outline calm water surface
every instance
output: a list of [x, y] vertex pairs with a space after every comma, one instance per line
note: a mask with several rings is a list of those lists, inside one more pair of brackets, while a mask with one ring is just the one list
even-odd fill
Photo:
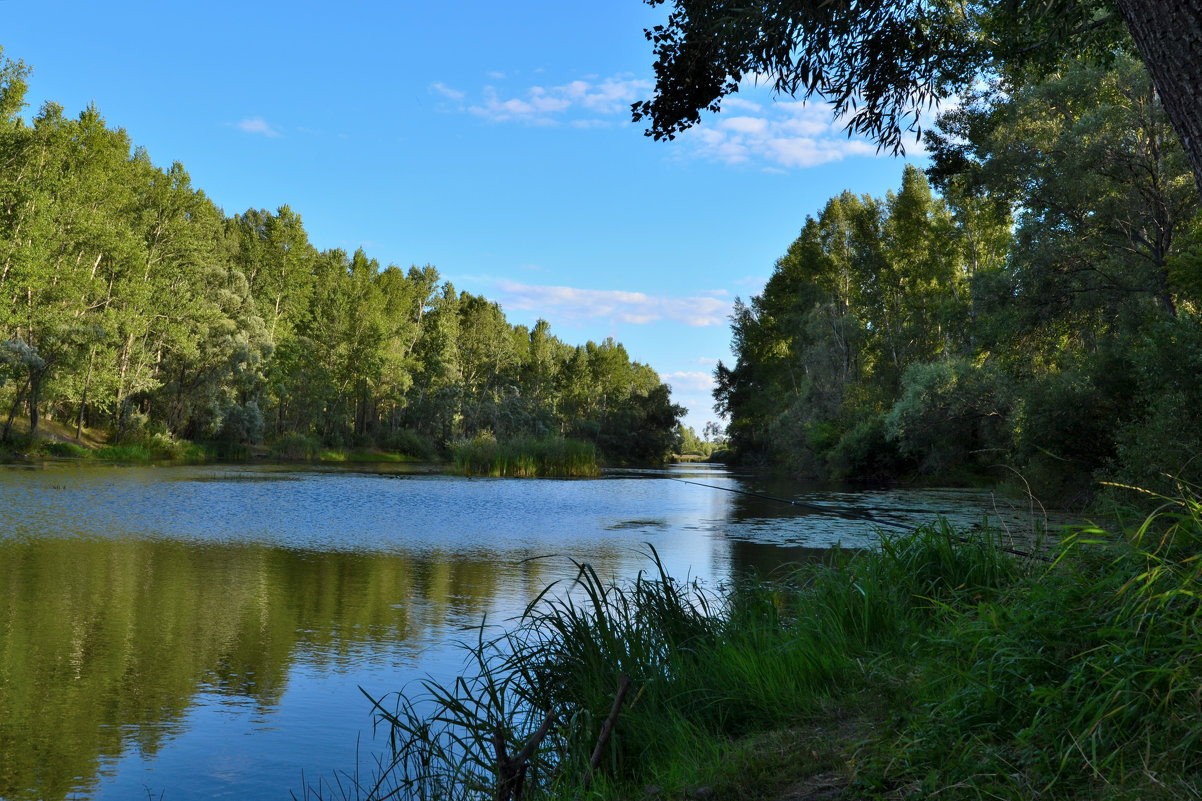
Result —
[[370, 706], [360, 689], [379, 697], [426, 675], [453, 677], [461, 661], [453, 643], [484, 618], [503, 622], [552, 581], [572, 575], [570, 559], [591, 562], [602, 574], [628, 578], [650, 565], [646, 544], [654, 546], [673, 575], [717, 582], [744, 571], [768, 572], [786, 562], [814, 558], [838, 541], [845, 547], [873, 547], [877, 538], [871, 523], [718, 489], [763, 493], [893, 523], [928, 522], [939, 512], [969, 525], [1000, 514], [1014, 527], [1031, 524], [1025, 510], [1012, 510], [986, 493], [959, 490], [857, 493], [807, 492], [800, 487], [698, 465], [655, 471], [615, 471], [588, 481], [464, 479], [407, 466], [360, 470], [265, 467], [49, 467], [0, 467], [0, 799], [136, 799], [281, 798], [333, 770], [367, 769], [384, 743], [373, 740]]

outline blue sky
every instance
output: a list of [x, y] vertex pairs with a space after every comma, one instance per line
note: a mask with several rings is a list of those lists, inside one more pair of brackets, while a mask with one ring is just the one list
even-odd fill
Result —
[[302, 217], [315, 247], [363, 248], [383, 264], [433, 265], [458, 288], [499, 301], [511, 322], [531, 324], [543, 316], [560, 338], [573, 344], [613, 336], [662, 375], [698, 430], [711, 418], [710, 375], [718, 358], [730, 362], [728, 312], [735, 297], [756, 294], [809, 215], [842, 190], [881, 195], [900, 184], [903, 162], [845, 135], [823, 105], [798, 103], [749, 86], [705, 124], [672, 142], [654, 142], [630, 121], [629, 105], [652, 91], [651, 48], [641, 31], [666, 15], [635, 0], [584, 2], [250, 2], [61, 2], [57, 0], [0, 0], [0, 47], [33, 67], [29, 112], [52, 99], [73, 115], [92, 102], [163, 167], [177, 160], [227, 214], [288, 204]]

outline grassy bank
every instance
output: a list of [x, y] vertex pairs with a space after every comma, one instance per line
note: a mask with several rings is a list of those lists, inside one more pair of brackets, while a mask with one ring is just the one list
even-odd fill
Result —
[[518, 438], [501, 442], [490, 436], [482, 436], [457, 444], [453, 449], [453, 457], [456, 471], [464, 475], [520, 477], [593, 477], [601, 474], [595, 446], [592, 443], [552, 436], [539, 438]]
[[75, 429], [53, 421], [44, 421], [37, 437], [30, 437], [26, 426], [18, 422], [9, 439], [0, 443], [0, 455], [8, 454], [24, 458], [45, 458], [124, 463], [157, 463], [170, 462], [190, 464], [213, 462], [303, 462], [335, 464], [428, 461], [435, 456], [434, 445], [415, 436], [395, 438], [400, 449], [362, 448], [330, 448], [315, 437], [298, 434], [286, 436], [268, 445], [251, 445], [220, 441], [192, 441], [163, 434], [140, 434], [113, 443], [106, 432], [84, 429], [79, 437], [75, 437]]
[[880, 552], [837, 555], [831, 564], [805, 567], [781, 582], [743, 582], [716, 592], [659, 573], [626, 585], [608, 582], [583, 563], [570, 593], [558, 587], [532, 606], [517, 626], [491, 639], [483, 633], [469, 650], [470, 668], [452, 686], [426, 685], [423, 692], [377, 700], [379, 722], [391, 731], [396, 756], [368, 783], [311, 786], [307, 796], [383, 797], [394, 790], [424, 798], [495, 798], [500, 774], [504, 799], [521, 787], [523, 798], [782, 798], [1026, 798], [1175, 799], [1202, 796], [1202, 606], [1199, 577], [1202, 512], [1196, 499], [1166, 503], [1158, 513], [1116, 534], [1086, 529], [1067, 537], [1046, 561], [1007, 553], [988, 531], [962, 535], [941, 524], [885, 539]]

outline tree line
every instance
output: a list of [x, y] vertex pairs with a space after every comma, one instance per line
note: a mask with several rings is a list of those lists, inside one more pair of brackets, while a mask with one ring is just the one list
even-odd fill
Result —
[[742, 459], [775, 463], [808, 475], [875, 479], [920, 473], [947, 475], [1013, 468], [1048, 498], [1085, 500], [1101, 478], [1172, 493], [1176, 480], [1202, 481], [1202, 221], [1193, 173], [1143, 66], [1128, 45], [1098, 58], [1070, 57], [1032, 81], [999, 74], [975, 87], [923, 137], [932, 162], [925, 172], [906, 166], [900, 189], [881, 199], [844, 192], [807, 220], [760, 295], [736, 304], [732, 318], [735, 364], [717, 367], [716, 409], [729, 416], [731, 443]]
[[227, 216], [192, 181], [181, 163], [162, 169], [119, 128], [109, 127], [94, 105], [72, 118], [49, 102], [27, 124], [22, 117], [29, 69], [0, 55], [0, 438], [13, 438], [15, 419], [26, 415], [35, 438], [44, 418], [81, 430], [85, 427], [108, 429], [118, 440], [190, 439], [244, 446], [298, 436], [336, 447], [376, 446], [427, 457], [454, 440], [490, 433], [499, 438], [560, 435], [591, 440], [611, 459], [660, 459], [672, 446], [681, 409], [651, 366], [632, 361], [622, 345], [611, 340], [572, 347], [551, 334], [548, 324], [510, 325], [498, 303], [456, 289], [433, 268], [382, 266], [363, 251], [318, 250], [309, 241], [300, 216], [288, 206]]

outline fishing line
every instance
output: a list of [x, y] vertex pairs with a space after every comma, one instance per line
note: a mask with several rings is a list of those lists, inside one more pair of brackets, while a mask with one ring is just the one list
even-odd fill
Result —
[[[879, 526], [886, 526], [909, 531], [915, 528], [912, 524], [880, 519], [867, 514], [841, 510], [752, 491], [714, 485], [673, 477], [667, 477], [672, 480], [701, 487], [754, 497], [786, 504], [800, 508], [808, 509], [820, 514], [830, 515], [869, 522]], [[1022, 551], [997, 545], [998, 550], [1025, 558], [1030, 558], [1051, 563], [1052, 559], [1035, 553]], [[962, 543], [973, 543], [971, 539], [949, 532], [949, 536]]]

